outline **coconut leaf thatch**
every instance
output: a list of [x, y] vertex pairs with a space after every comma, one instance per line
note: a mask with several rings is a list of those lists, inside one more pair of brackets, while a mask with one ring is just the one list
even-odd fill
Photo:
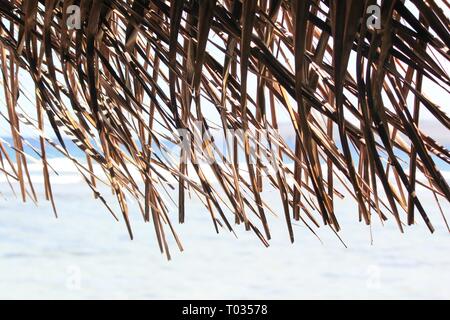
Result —
[[[358, 206], [360, 219], [369, 225], [374, 219], [394, 218], [400, 230], [421, 218], [432, 232], [433, 226], [416, 190], [419, 185], [430, 190], [437, 199], [450, 200], [450, 189], [437, 164], [449, 165], [450, 152], [421, 127], [420, 115], [425, 112], [448, 131], [450, 120], [444, 108], [423, 91], [425, 85], [449, 94], [450, 25], [448, 1], [352, 0], [190, 0], [94, 0], [0, 0], [0, 65], [5, 98], [0, 115], [10, 123], [13, 157], [4, 143], [0, 144], [4, 175], [19, 183], [23, 200], [36, 198], [28, 171], [25, 151], [26, 140], [21, 133], [24, 127], [33, 127], [40, 136], [40, 149], [35, 151], [42, 159], [46, 198], [53, 202], [50, 171], [45, 149], [54, 148], [73, 161], [96, 198], [111, 208], [98, 189], [98, 183], [106, 183], [113, 189], [131, 236], [127, 200], [138, 200], [144, 220], [153, 223], [161, 251], [169, 254], [166, 238], [171, 232], [181, 248], [172, 220], [184, 222], [188, 215], [185, 205], [188, 195], [198, 196], [209, 211], [215, 227], [232, 230], [237, 225], [254, 232], [266, 246], [272, 235], [267, 217], [274, 212], [261, 195], [266, 186], [274, 187], [279, 193], [290, 239], [294, 241], [293, 221], [301, 221], [312, 231], [321, 225], [329, 225], [334, 232], [341, 230], [334, 202], [343, 195], [335, 186], [341, 185]], [[170, 152], [170, 146], [181, 142], [180, 129], [195, 138], [214, 130], [214, 138], [189, 143], [179, 152]], [[168, 210], [162, 194], [166, 188], [177, 189], [178, 218]], [[67, 145], [68, 139], [86, 154], [86, 162], [73, 157]], [[293, 144], [280, 132], [284, 116], [294, 137]], [[77, 19], [75, 5], [80, 7], [80, 28], [70, 26], [67, 19]], [[36, 112], [32, 114], [22, 106], [27, 99], [33, 102]], [[218, 146], [217, 131], [226, 142], [226, 152]], [[35, 85], [32, 89], [23, 81], [25, 73]], [[229, 136], [231, 130], [241, 130], [242, 135]], [[102, 168], [105, 179], [95, 169]]]

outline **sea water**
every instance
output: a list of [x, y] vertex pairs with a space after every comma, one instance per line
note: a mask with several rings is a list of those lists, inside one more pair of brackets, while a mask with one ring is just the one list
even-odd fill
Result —
[[[377, 220], [371, 230], [358, 220], [358, 213], [349, 198], [336, 206], [338, 218], [342, 225], [340, 236], [348, 247], [343, 246], [329, 228], [323, 227], [318, 230], [319, 241], [304, 225], [295, 224], [295, 244], [290, 244], [278, 193], [273, 190], [265, 190], [263, 199], [274, 205], [278, 217], [268, 216], [273, 236], [270, 248], [265, 248], [254, 234], [245, 232], [243, 225], [235, 227], [236, 236], [224, 229], [216, 234], [209, 214], [198, 199], [187, 201], [185, 225], [174, 224], [186, 251], [179, 252], [174, 242], [170, 241], [172, 258], [170, 262], [159, 252], [152, 223], [143, 223], [141, 214], [135, 205], [130, 205], [130, 216], [135, 238], [130, 241], [123, 221], [116, 223], [100, 201], [93, 198], [90, 190], [64, 160], [53, 160], [60, 176], [52, 176], [53, 190], [59, 217], [55, 219], [50, 204], [42, 200], [43, 186], [38, 165], [31, 166], [33, 179], [41, 200], [36, 206], [30, 201], [24, 204], [13, 193], [4, 180], [0, 184], [0, 299], [263, 299], [340, 298], [363, 299], [425, 298], [450, 299], [450, 245], [449, 236], [431, 195], [423, 194], [425, 204], [437, 229], [435, 234], [430, 234], [418, 215], [416, 226], [404, 228], [406, 233], [401, 235], [392, 217], [383, 227]], [[172, 205], [170, 213], [173, 223], [177, 221], [177, 207]], [[105, 197], [113, 204], [114, 198], [107, 189], [103, 189]], [[442, 201], [443, 210], [450, 213], [448, 203]]]

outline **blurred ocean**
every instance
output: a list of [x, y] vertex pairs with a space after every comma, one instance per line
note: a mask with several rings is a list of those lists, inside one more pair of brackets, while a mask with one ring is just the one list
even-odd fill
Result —
[[[289, 243], [282, 211], [278, 210], [279, 217], [269, 217], [273, 238], [270, 248], [265, 248], [253, 234], [245, 232], [242, 225], [235, 228], [238, 239], [224, 229], [217, 235], [207, 212], [200, 201], [194, 199], [188, 203], [186, 225], [174, 224], [186, 250], [180, 253], [172, 241], [171, 245], [172, 261], [168, 262], [159, 252], [152, 224], [144, 224], [136, 207], [130, 206], [135, 240], [130, 242], [124, 223], [116, 223], [101, 202], [93, 199], [89, 189], [65, 161], [55, 159], [54, 163], [60, 175], [51, 179], [59, 217], [55, 219], [50, 205], [43, 200], [39, 165], [30, 166], [41, 199], [38, 205], [31, 203], [22, 204], [3, 179], [0, 186], [0, 298], [5, 299], [216, 299], [290, 299], [313, 298], [390, 299], [399, 298], [450, 299], [450, 239], [431, 195], [423, 191], [424, 203], [437, 230], [432, 236], [418, 216], [416, 226], [405, 228], [406, 234], [400, 234], [392, 218], [383, 226], [376, 220], [372, 229], [374, 242], [371, 246], [370, 229], [357, 221], [357, 211], [348, 200], [338, 203], [337, 213], [343, 229], [340, 234], [348, 248], [343, 246], [329, 228], [323, 227], [318, 231], [321, 242], [303, 225], [295, 226], [296, 242], [293, 246]], [[278, 192], [267, 190], [263, 198], [280, 209]], [[448, 213], [450, 206], [442, 200], [443, 210]], [[113, 202], [110, 192], [105, 189], [105, 196]], [[176, 221], [176, 208], [172, 206], [173, 221]]]

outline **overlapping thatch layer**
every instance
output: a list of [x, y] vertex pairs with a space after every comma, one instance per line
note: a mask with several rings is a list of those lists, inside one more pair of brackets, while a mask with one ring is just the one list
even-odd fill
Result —
[[[161, 250], [168, 254], [167, 234], [172, 232], [181, 247], [171, 223], [171, 217], [161, 194], [167, 187], [178, 189], [179, 222], [184, 222], [189, 213], [184, 206], [188, 193], [200, 197], [210, 212], [215, 226], [233, 229], [235, 222], [252, 231], [266, 244], [271, 237], [267, 216], [272, 212], [260, 194], [270, 184], [279, 191], [290, 238], [294, 241], [292, 221], [300, 220], [311, 229], [326, 224], [337, 232], [340, 228], [333, 201], [342, 194], [335, 188], [337, 183], [348, 188], [347, 193], [358, 205], [361, 220], [369, 224], [374, 219], [395, 219], [400, 230], [421, 218], [432, 232], [433, 226], [415, 186], [427, 187], [439, 200], [450, 201], [450, 189], [440, 170], [450, 159], [450, 152], [421, 127], [421, 114], [425, 114], [447, 131], [450, 127], [450, 120], [444, 109], [424, 87], [448, 95], [450, 87], [448, 72], [450, 39], [449, 1], [383, 0], [379, 9], [372, 0], [293, 0], [164, 1], [160, 0], [64, 0], [0, 0], [0, 63], [4, 93], [2, 116], [10, 123], [14, 156], [5, 145], [0, 145], [5, 173], [12, 180], [17, 179], [24, 200], [36, 197], [28, 173], [21, 130], [26, 125], [41, 133], [39, 154], [42, 158], [47, 199], [53, 199], [45, 148], [56, 148], [69, 157], [66, 136], [86, 153], [87, 161], [72, 159], [96, 196], [110, 208], [97, 189], [99, 173], [91, 169], [100, 164], [118, 201], [129, 230], [127, 198], [139, 201], [144, 219], [153, 223]], [[204, 132], [219, 132], [227, 148], [216, 147], [220, 139], [196, 139]], [[179, 152], [170, 152], [170, 146], [179, 143], [182, 130], [190, 137]], [[284, 121], [295, 138], [292, 143], [280, 131]], [[36, 109], [21, 108], [28, 98]], [[232, 130], [241, 130], [244, 134], [231, 136]], [[48, 137], [49, 131], [56, 135], [55, 143]], [[198, 166], [204, 159], [215, 160]]]

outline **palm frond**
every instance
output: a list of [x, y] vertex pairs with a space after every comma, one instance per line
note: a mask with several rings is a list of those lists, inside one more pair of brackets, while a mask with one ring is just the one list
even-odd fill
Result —
[[[383, 220], [394, 217], [401, 232], [406, 224], [416, 223], [416, 210], [430, 230], [434, 228], [416, 190], [418, 186], [431, 190], [436, 199], [450, 200], [450, 188], [436, 163], [450, 163], [450, 152], [421, 127], [420, 115], [426, 113], [448, 131], [450, 120], [444, 108], [424, 93], [425, 84], [449, 95], [450, 79], [448, 74], [450, 38], [447, 1], [381, 1], [379, 19], [381, 28], [373, 28], [366, 22], [373, 17], [370, 9], [380, 1], [368, 0], [242, 0], [133, 0], [64, 0], [0, 0], [0, 61], [4, 98], [2, 116], [10, 125], [14, 158], [4, 145], [0, 143], [2, 170], [8, 179], [18, 180], [23, 200], [37, 200], [27, 165], [22, 131], [24, 126], [32, 127], [39, 135], [46, 198], [54, 205], [47, 148], [53, 148], [72, 160], [95, 196], [115, 215], [98, 188], [101, 177], [94, 167], [99, 166], [116, 197], [131, 237], [127, 197], [139, 202], [144, 221], [152, 221], [161, 251], [169, 255], [167, 232], [172, 233], [181, 249], [181, 244], [171, 223], [171, 214], [161, 194], [167, 187], [178, 188], [178, 219], [181, 224], [186, 220], [186, 192], [198, 196], [210, 213], [216, 230], [223, 226], [233, 232], [233, 223], [252, 231], [267, 246], [271, 236], [268, 216], [273, 213], [270, 203], [264, 202], [263, 191], [268, 184], [279, 191], [290, 238], [294, 242], [293, 221], [301, 221], [313, 232], [322, 222], [336, 232], [340, 230], [335, 201], [343, 195], [335, 186], [342, 185], [358, 206], [360, 220], [370, 225], [375, 216]], [[74, 29], [67, 25], [73, 6], [79, 6], [81, 26]], [[169, 147], [181, 142], [180, 128], [194, 138], [174, 153]], [[86, 154], [86, 162], [71, 156], [67, 138]], [[35, 103], [37, 119], [23, 108], [23, 97]], [[284, 118], [295, 138], [292, 144], [280, 131]], [[33, 93], [23, 80], [23, 72], [28, 74], [34, 84]], [[215, 131], [214, 138], [195, 143], [201, 135]], [[243, 131], [243, 136], [230, 135], [230, 129]], [[220, 139], [226, 141], [225, 150], [219, 146]], [[47, 132], [52, 132], [58, 141], [51, 140]], [[420, 171], [426, 180], [416, 178]]]

